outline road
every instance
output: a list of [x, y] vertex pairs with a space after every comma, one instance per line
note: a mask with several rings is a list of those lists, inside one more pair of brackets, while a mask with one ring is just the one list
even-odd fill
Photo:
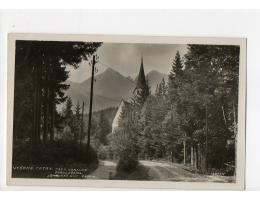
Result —
[[[191, 172], [184, 168], [182, 164], [159, 161], [140, 160], [140, 162], [148, 171], [148, 173], [151, 178], [150, 180], [157, 181], [174, 181], [197, 182], [231, 182], [233, 181], [233, 177], [220, 176], [216, 175], [202, 175], [194, 173]], [[104, 160], [106, 161], [100, 161], [100, 164], [97, 170], [96, 170], [88, 176], [91, 179], [108, 179], [115, 174], [116, 168], [116, 164], [115, 162]]]
[[220, 176], [216, 175], [205, 175], [197, 174], [187, 170], [182, 164], [173, 163], [167, 162], [153, 161], [141, 160], [140, 163], [145, 166], [149, 168], [149, 172], [150, 174], [153, 178], [153, 180], [168, 181], [177, 181], [198, 182], [229, 182], [233, 180], [233, 177]]

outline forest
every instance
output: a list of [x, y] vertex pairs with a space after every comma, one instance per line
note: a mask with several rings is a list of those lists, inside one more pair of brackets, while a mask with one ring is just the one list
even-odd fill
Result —
[[[69, 76], [66, 65], [71, 65], [76, 71], [81, 60], [90, 60], [102, 43], [27, 41], [16, 41], [15, 73], [14, 110], [13, 141], [13, 166], [22, 165], [88, 168], [88, 173], [96, 169], [99, 164], [99, 160], [114, 160], [117, 164], [117, 177], [125, 178], [141, 167], [140, 160], [162, 160], [174, 163], [182, 163], [195, 173], [208, 174], [218, 172], [227, 175], [235, 175], [236, 157], [236, 146], [238, 103], [239, 57], [239, 46], [214, 45], [187, 45], [187, 52], [182, 58], [178, 51], [173, 57], [167, 81], [163, 79], [157, 86], [155, 93], [151, 93], [147, 79], [147, 86], [131, 99], [130, 106], [121, 113], [120, 129], [113, 133], [111, 127], [117, 108], [109, 108], [92, 113], [90, 137], [87, 136], [89, 114], [87, 109], [89, 102], [78, 102], [74, 106], [70, 97], [66, 96], [66, 90], [70, 87], [65, 83]], [[39, 173], [33, 173], [29, 172], [19, 173], [14, 170], [12, 176], [17, 177], [46, 177], [51, 172]], [[62, 112], [57, 110], [57, 105], [63, 104]], [[86, 146], [89, 141], [91, 146]]]
[[225, 175], [234, 175], [235, 171], [236, 156], [235, 153], [237, 129], [238, 97], [239, 55], [239, 47], [235, 46], [203, 45], [188, 45], [188, 50], [182, 59], [178, 51], [173, 60], [168, 82], [162, 81], [157, 87], [155, 95], [150, 94], [149, 87], [142, 92], [133, 99], [131, 109], [126, 109], [121, 115], [125, 115], [124, 119], [121, 123], [123, 128], [113, 135], [112, 142], [119, 159], [119, 164], [122, 168], [128, 169], [129, 162], [138, 164], [138, 160], [143, 159], [169, 160], [173, 162], [178, 162], [190, 166], [190, 169], [197, 173], [209, 174], [214, 173], [221, 173]]
[[[65, 65], [68, 65], [77, 69], [82, 60], [88, 60], [94, 54], [101, 43], [68, 42], [50, 41], [30, 41], [16, 40], [15, 67], [14, 112], [13, 135], [13, 166], [21, 165], [38, 166], [51, 166], [62, 167], [73, 166], [74, 163], [80, 166], [89, 165], [89, 169], [94, 169], [98, 164], [97, 156], [94, 150], [76, 145], [75, 140], [72, 142], [67, 142], [57, 139], [57, 132], [63, 128], [63, 126], [72, 123], [66, 118], [72, 113], [68, 113], [64, 116], [57, 111], [57, 105], [64, 103], [68, 99], [64, 92], [70, 87], [64, 82], [70, 77]], [[12, 176], [46, 177], [49, 172], [43, 173], [33, 173], [26, 171], [22, 173], [13, 171]]]

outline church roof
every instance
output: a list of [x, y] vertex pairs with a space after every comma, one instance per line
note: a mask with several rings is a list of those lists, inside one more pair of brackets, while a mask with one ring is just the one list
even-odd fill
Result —
[[143, 61], [143, 56], [141, 59], [141, 63], [140, 70], [138, 76], [137, 84], [135, 89], [142, 88], [146, 87], [146, 82], [144, 70]]
[[125, 109], [129, 109], [131, 105], [128, 101], [122, 99], [119, 106], [114, 118], [112, 124], [112, 133], [114, 133], [116, 129], [120, 128], [119, 127], [120, 120], [122, 119], [122, 113], [123, 113]]

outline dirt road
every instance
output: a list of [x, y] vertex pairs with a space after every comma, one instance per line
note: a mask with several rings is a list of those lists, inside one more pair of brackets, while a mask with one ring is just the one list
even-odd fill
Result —
[[202, 175], [193, 173], [185, 169], [184, 169], [183, 165], [175, 163], [163, 162], [157, 161], [153, 161], [141, 160], [140, 163], [145, 166], [149, 168], [149, 173], [152, 178], [153, 176], [153, 180], [170, 181], [177, 181], [198, 182], [208, 182], [206, 181], [215, 182], [228, 182], [232, 181], [233, 177], [218, 176], [214, 175]]
[[[159, 161], [140, 160], [140, 162], [148, 171], [149, 177], [151, 177], [150, 181], [151, 180], [157, 181], [174, 181], [197, 182], [231, 182], [233, 181], [233, 177], [220, 176], [216, 175], [202, 175], [194, 173], [191, 172], [186, 169], [181, 164]], [[109, 179], [109, 176], [113, 176], [115, 173], [116, 167], [116, 163], [112, 161], [108, 161], [104, 160], [106, 161], [100, 161], [100, 164], [97, 170], [90, 174], [88, 178], [93, 179]]]

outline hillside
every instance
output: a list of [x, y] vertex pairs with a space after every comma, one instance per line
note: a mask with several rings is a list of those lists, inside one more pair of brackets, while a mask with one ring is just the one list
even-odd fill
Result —
[[[135, 86], [135, 82], [128, 77], [124, 76], [118, 72], [108, 67], [104, 72], [100, 74], [95, 77], [94, 87], [93, 104], [93, 111], [97, 111], [103, 109], [111, 107], [117, 107], [122, 99], [128, 99], [132, 96]], [[89, 111], [88, 110], [91, 79], [89, 78], [81, 83], [77, 83], [69, 81], [66, 83], [70, 85], [70, 87], [67, 92], [67, 95], [71, 97], [74, 105], [79, 101], [81, 105], [84, 100], [85, 104], [85, 112]], [[161, 73], [156, 71], [150, 71], [146, 77], [148, 78], [152, 93], [154, 93], [157, 84], [161, 82], [162, 78], [167, 79], [167, 75]]]
[[[131, 96], [135, 86], [135, 83], [122, 75], [116, 71], [110, 68], [107, 69], [107, 70], [100, 74], [95, 77], [94, 87], [93, 104], [93, 110], [95, 111], [106, 108], [111, 107], [117, 107], [122, 99], [127, 99]], [[90, 78], [80, 83], [76, 83], [68, 81], [67, 82], [70, 86], [66, 94], [71, 97], [74, 105], [78, 101], [80, 102], [85, 101], [87, 106], [89, 103], [89, 97], [91, 80]]]

